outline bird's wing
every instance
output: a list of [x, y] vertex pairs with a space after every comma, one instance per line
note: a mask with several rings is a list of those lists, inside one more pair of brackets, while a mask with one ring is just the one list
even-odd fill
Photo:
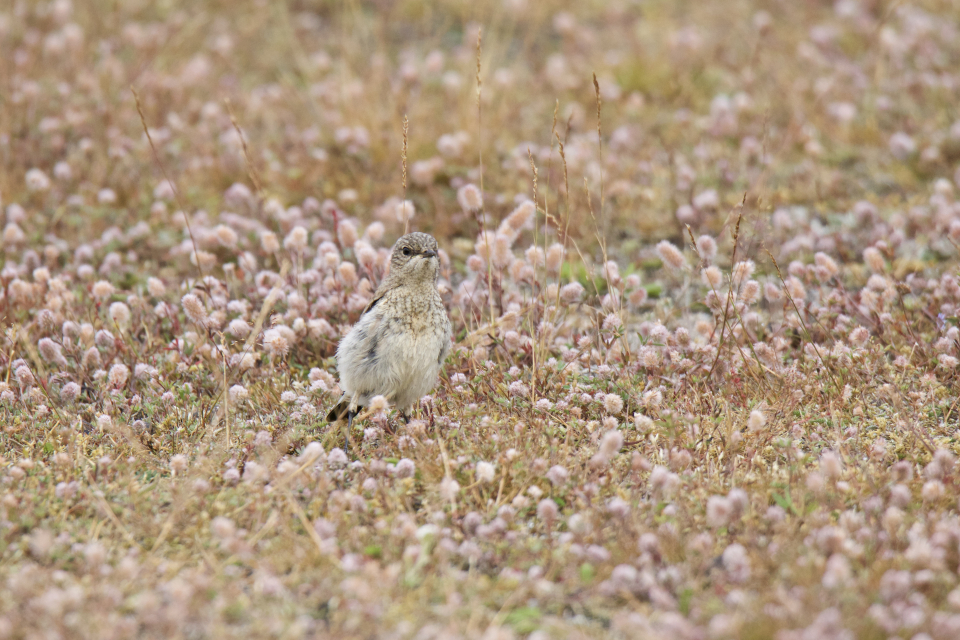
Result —
[[362, 318], [367, 312], [374, 308], [375, 305], [382, 299], [383, 295], [381, 294], [370, 301], [366, 306], [361, 313], [360, 317]]
[[443, 339], [443, 341], [438, 359], [438, 364], [442, 365], [451, 351], [451, 332], [450, 327], [448, 322], [448, 329], [446, 334]]
[[376, 306], [376, 305], [388, 292], [397, 287], [397, 284], [395, 284], [389, 280], [384, 280], [375, 292], [374, 296], [362, 311], [360, 316], [361, 318]]

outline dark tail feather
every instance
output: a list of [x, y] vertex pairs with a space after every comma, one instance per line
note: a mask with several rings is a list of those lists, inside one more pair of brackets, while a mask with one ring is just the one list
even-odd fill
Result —
[[327, 415], [327, 422], [332, 423], [336, 422], [340, 420], [346, 419], [349, 409], [349, 401], [345, 393], [335, 406], [331, 409]]

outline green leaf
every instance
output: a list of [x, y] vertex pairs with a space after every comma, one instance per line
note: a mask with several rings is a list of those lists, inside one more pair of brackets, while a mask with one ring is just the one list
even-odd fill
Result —
[[794, 515], [798, 515], [795, 507], [792, 502], [791, 498], [789, 497], [789, 493], [785, 496], [775, 492], [772, 495], [774, 500], [781, 508], [794, 514]]
[[579, 570], [581, 582], [588, 583], [592, 582], [594, 577], [596, 573], [595, 569], [591, 563], [585, 563], [581, 565]]
[[539, 626], [539, 622], [543, 614], [535, 607], [520, 607], [512, 611], [505, 617], [505, 622], [514, 628], [516, 632], [524, 634], [534, 632]]

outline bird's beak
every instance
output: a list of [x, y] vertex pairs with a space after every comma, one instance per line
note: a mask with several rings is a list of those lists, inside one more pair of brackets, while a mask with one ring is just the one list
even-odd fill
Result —
[[423, 256], [428, 258], [433, 257], [438, 257], [438, 255], [437, 251], [432, 250], [428, 250], [423, 252]]

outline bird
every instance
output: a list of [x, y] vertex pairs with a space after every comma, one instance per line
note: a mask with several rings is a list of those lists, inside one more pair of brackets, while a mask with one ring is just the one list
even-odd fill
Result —
[[430, 234], [413, 232], [398, 238], [391, 251], [389, 271], [354, 325], [338, 345], [336, 359], [342, 396], [326, 416], [329, 423], [347, 419], [347, 446], [350, 447], [350, 431], [354, 417], [376, 396], [382, 396], [400, 410], [405, 420], [409, 421], [413, 405], [435, 387], [442, 367], [451, 349], [452, 330], [450, 321], [436, 286], [440, 271], [437, 241]]

